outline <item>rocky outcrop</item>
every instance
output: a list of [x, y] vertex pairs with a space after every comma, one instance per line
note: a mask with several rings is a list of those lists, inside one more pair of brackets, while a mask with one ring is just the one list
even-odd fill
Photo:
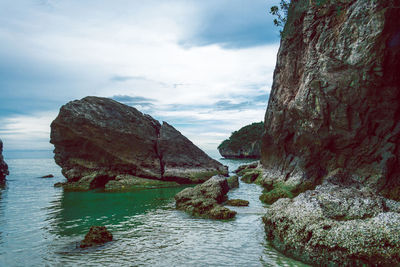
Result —
[[113, 240], [113, 235], [107, 230], [105, 226], [92, 226], [89, 231], [85, 236], [84, 240], [81, 241], [80, 247], [83, 248], [104, 244], [104, 243], [109, 242]]
[[306, 192], [293, 199], [285, 198], [280, 199], [272, 205], [263, 219], [267, 237], [275, 247], [293, 257], [302, 261], [323, 266], [398, 266], [400, 262], [400, 203], [395, 201], [386, 199], [377, 195], [365, 188], [361, 189], [339, 185], [324, 184], [311, 191]]
[[0, 140], [0, 183], [3, 183], [5, 181], [5, 177], [9, 174], [8, 167], [8, 166], [5, 162], [3, 158], [2, 151], [3, 153], [3, 144], [1, 138]]
[[258, 182], [267, 188], [261, 199], [272, 205], [264, 218], [267, 237], [277, 249], [308, 263], [319, 265], [386, 265], [391, 266], [400, 264], [399, 230], [400, 224], [399, 203], [394, 200], [400, 200], [400, 101], [400, 76], [396, 73], [400, 66], [400, 10], [395, 1], [333, 0], [322, 1], [292, 0], [282, 38], [269, 103], [265, 118], [265, 132], [262, 143], [261, 160], [264, 170]]
[[237, 213], [222, 206], [221, 203], [225, 201], [227, 197], [226, 196], [229, 190], [228, 184], [226, 178], [222, 176], [214, 176], [202, 184], [191, 188], [187, 188], [178, 193], [175, 197], [176, 203], [176, 208], [185, 211], [194, 216], [215, 219], [232, 219]]
[[349, 174], [349, 179], [355, 180], [390, 198], [400, 199], [400, 166], [399, 162], [400, 124], [400, 77], [397, 72], [400, 67], [400, 8], [394, 6], [396, 1], [333, 0], [319, 1], [298, 0], [292, 2], [278, 55], [273, 84], [265, 119], [265, 134], [263, 138], [261, 163], [269, 171], [268, 177], [299, 184], [305, 181], [311, 181], [314, 185], [319, 184], [328, 173], [340, 169]]
[[[80, 190], [86, 190], [98, 187], [105, 187], [108, 182], [113, 181], [113, 188], [118, 188], [117, 182], [121, 181], [121, 187], [131, 183], [137, 184], [139, 180], [135, 178], [169, 181], [176, 181], [180, 183], [201, 183], [217, 173], [227, 175], [227, 168], [208, 156], [170, 125], [164, 122], [163, 125], [148, 115], [141, 113], [137, 109], [122, 104], [110, 99], [97, 97], [87, 97], [80, 100], [72, 101], [61, 107], [59, 115], [51, 124], [51, 142], [55, 147], [54, 151], [56, 163], [62, 167], [62, 173], [68, 180], [66, 188]], [[126, 179], [127, 175], [133, 179]]]
[[264, 122], [254, 123], [241, 128], [240, 130], [233, 132], [229, 139], [223, 141], [218, 147], [219, 152], [223, 157], [228, 158], [260, 158], [261, 143], [261, 139], [264, 129]]

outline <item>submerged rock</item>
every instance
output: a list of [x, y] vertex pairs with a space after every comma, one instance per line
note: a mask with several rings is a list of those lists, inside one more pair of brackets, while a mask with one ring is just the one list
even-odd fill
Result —
[[170, 125], [164, 122], [162, 125], [151, 117], [140, 112], [136, 109], [106, 98], [94, 97], [87, 97], [80, 100], [72, 101], [61, 107], [59, 115], [51, 124], [51, 142], [55, 147], [54, 151], [56, 163], [62, 167], [62, 172], [68, 181], [68, 188], [76, 190], [87, 190], [98, 187], [104, 187], [112, 180], [113, 188], [122, 187], [126, 184], [126, 179], [116, 179], [120, 175], [128, 175], [134, 177], [166, 181], [176, 181], [180, 183], [201, 183], [216, 174], [227, 175], [227, 168], [208, 156], [179, 132]]
[[250, 125], [243, 127], [237, 131], [233, 132], [229, 139], [223, 141], [218, 147], [219, 152], [223, 157], [228, 158], [260, 158], [261, 143], [261, 139], [264, 128], [264, 122], [254, 123]]
[[9, 174], [8, 167], [8, 166], [5, 162], [3, 158], [2, 151], [3, 153], [3, 144], [1, 138], [0, 140], [0, 183], [1, 183], [5, 181], [5, 177]]
[[214, 219], [228, 219], [233, 218], [237, 212], [227, 209], [220, 204], [226, 200], [226, 195], [229, 190], [228, 184], [226, 178], [222, 176], [214, 176], [202, 184], [191, 188], [187, 188], [178, 193], [175, 197], [176, 203], [176, 208], [187, 212], [194, 216], [196, 216]]
[[84, 240], [81, 241], [80, 247], [82, 248], [89, 247], [106, 243], [113, 240], [113, 235], [107, 230], [105, 226], [92, 226], [89, 231], [85, 236]]
[[329, 184], [324, 184], [311, 191], [307, 191], [293, 199], [283, 198], [275, 202], [268, 210], [267, 214], [263, 217], [267, 238], [277, 249], [292, 257], [308, 263], [326, 266], [360, 266], [364, 265], [383, 266], [396, 266], [400, 264], [400, 203], [377, 195], [367, 189], [359, 189]]
[[230, 199], [225, 202], [225, 205], [232, 206], [247, 206], [249, 205], [249, 201], [240, 199]]

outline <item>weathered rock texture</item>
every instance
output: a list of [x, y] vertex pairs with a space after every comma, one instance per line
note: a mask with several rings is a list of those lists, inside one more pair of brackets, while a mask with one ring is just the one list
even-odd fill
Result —
[[5, 177], [9, 174], [8, 167], [8, 166], [5, 162], [3, 158], [2, 152], [3, 150], [3, 144], [1, 138], [0, 140], [0, 183], [4, 182], [5, 181]]
[[177, 209], [183, 210], [195, 216], [214, 219], [228, 219], [233, 218], [236, 214], [236, 212], [222, 206], [221, 203], [225, 201], [229, 188], [226, 177], [222, 176], [214, 176], [202, 184], [191, 188], [187, 188], [178, 193], [175, 197]]
[[[72, 189], [83, 190], [99, 187], [104, 187], [110, 180], [114, 180], [112, 188], [116, 188], [115, 182], [120, 181], [124, 184], [137, 183], [137, 177], [167, 181], [177, 181], [181, 183], [200, 183], [219, 173], [227, 175], [227, 168], [208, 156], [171, 126], [164, 122], [162, 126], [158, 121], [132, 107], [127, 106], [110, 99], [95, 97], [87, 97], [80, 100], [72, 101], [61, 107], [59, 115], [51, 124], [51, 142], [55, 147], [55, 162], [62, 167], [62, 172], [68, 181], [68, 187]], [[120, 175], [128, 175], [121, 179], [114, 179]], [[130, 177], [135, 181], [127, 181]]]
[[[264, 220], [267, 237], [275, 247], [287, 254], [316, 265], [357, 265], [400, 266], [400, 224], [399, 203], [394, 200], [400, 200], [400, 100], [400, 77], [398, 73], [400, 66], [400, 5], [398, 1], [334, 0], [319, 1], [293, 0], [288, 15], [278, 56], [270, 99], [265, 118], [265, 134], [263, 138], [261, 161], [264, 169], [260, 182], [267, 190], [260, 199], [272, 204]], [[316, 190], [307, 191], [319, 184]]]
[[400, 68], [400, 10], [398, 1], [382, 0], [376, 1], [354, 0], [340, 0], [312, 1], [326, 4], [318, 6], [314, 4], [311, 8], [308, 0], [298, 0], [292, 2], [279, 51], [272, 89], [268, 107], [265, 117], [265, 133], [263, 140], [261, 162], [273, 179], [298, 181], [310, 181], [316, 185], [330, 172], [340, 168], [349, 174], [349, 178], [360, 182], [390, 198], [400, 199], [400, 166], [399, 162], [400, 122], [400, 76], [397, 72]]
[[233, 132], [229, 139], [223, 141], [218, 147], [219, 152], [223, 157], [228, 158], [260, 158], [261, 144], [261, 140], [264, 129], [264, 122], [254, 123], [241, 128], [240, 130]]
[[274, 246], [288, 255], [305, 262], [326, 266], [400, 266], [400, 203], [379, 196], [365, 189], [359, 190], [354, 188], [328, 184], [319, 186], [316, 190], [304, 192], [294, 199], [284, 198], [280, 199], [272, 205], [263, 219], [265, 226], [267, 238], [271, 241]]

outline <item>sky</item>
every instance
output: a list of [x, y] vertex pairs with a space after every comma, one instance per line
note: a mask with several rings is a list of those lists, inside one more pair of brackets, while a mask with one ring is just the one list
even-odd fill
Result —
[[136, 108], [160, 121], [167, 121], [201, 148], [207, 151], [216, 150], [217, 146], [234, 131], [250, 123], [262, 121], [266, 110], [279, 43], [279, 29], [273, 25], [273, 18], [268, 12], [269, 8], [280, 0], [122, 0], [1, 0], [0, 5], [0, 137], [3, 141], [5, 151], [31, 150], [52, 150], [53, 146], [49, 143], [50, 123], [54, 120], [63, 104], [89, 95], [94, 96], [109, 97]]

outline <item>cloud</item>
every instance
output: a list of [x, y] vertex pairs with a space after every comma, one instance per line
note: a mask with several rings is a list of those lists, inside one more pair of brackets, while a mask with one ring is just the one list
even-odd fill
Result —
[[179, 42], [185, 47], [210, 45], [213, 44], [218, 44], [225, 48], [232, 49], [244, 48], [274, 43], [278, 40], [279, 30], [275, 27], [271, 27], [273, 18], [268, 11], [271, 6], [278, 4], [279, 1], [273, 0], [266, 1], [264, 0], [252, 0], [250, 4], [249, 1], [237, 0], [221, 0], [217, 1], [211, 0], [200, 1], [201, 9], [205, 11], [200, 14], [199, 24], [195, 26], [192, 34]]
[[124, 104], [135, 107], [142, 110], [146, 110], [153, 107], [155, 102], [158, 102], [154, 99], [138, 96], [118, 95], [114, 95], [116, 96], [110, 97], [113, 99]]
[[100, 1], [19, 0], [21, 1], [0, 1], [0, 96], [0, 122], [2, 126], [0, 135], [5, 141], [7, 149], [38, 147], [48, 148], [49, 124], [64, 103], [90, 95], [109, 97], [135, 107], [159, 120], [167, 121], [175, 126], [200, 146], [214, 147], [233, 131], [249, 123], [262, 120], [268, 99], [278, 47], [278, 34], [266, 11], [274, 1], [254, 0], [229, 0], [211, 1], [179, 0], [163, 1], [159, 0], [137, 1], [130, 0]]
[[4, 150], [24, 150], [29, 149], [33, 150], [52, 149], [52, 145], [49, 143], [50, 131], [50, 124], [55, 118], [57, 114], [54, 112], [40, 112], [29, 115], [19, 115], [8, 118], [0, 118], [0, 135], [4, 143]]

